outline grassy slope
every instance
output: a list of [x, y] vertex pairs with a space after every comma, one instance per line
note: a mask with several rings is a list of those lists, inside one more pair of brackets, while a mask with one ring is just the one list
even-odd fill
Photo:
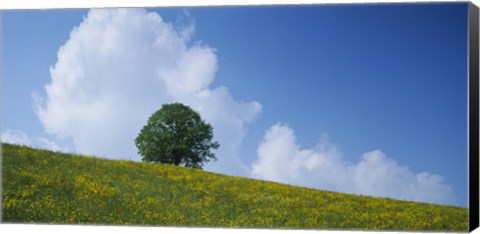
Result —
[[120, 224], [168, 226], [251, 227], [318, 229], [344, 229], [435, 230], [466, 231], [468, 226], [468, 210], [464, 208], [417, 203], [328, 192], [250, 179], [220, 175], [195, 169], [156, 164], [109, 160], [90, 157], [57, 153], [2, 143], [2, 182], [3, 186], [2, 199], [3, 222], [71, 223]]

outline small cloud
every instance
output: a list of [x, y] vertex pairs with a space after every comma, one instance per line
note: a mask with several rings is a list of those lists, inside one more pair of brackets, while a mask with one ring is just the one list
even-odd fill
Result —
[[23, 131], [19, 130], [7, 130], [1, 133], [1, 141], [4, 143], [16, 144], [20, 145], [24, 145], [29, 146], [31, 143], [30, 139], [28, 137]]
[[303, 149], [298, 145], [293, 129], [284, 124], [278, 123], [267, 130], [257, 152], [258, 158], [251, 166], [251, 173], [253, 177], [280, 182], [326, 190], [398, 199], [443, 204], [451, 204], [455, 200], [452, 188], [444, 184], [441, 176], [425, 172], [415, 174], [408, 167], [399, 165], [396, 161], [388, 157], [380, 150], [375, 150], [363, 154], [359, 162], [355, 164], [345, 161], [338, 147], [328, 141], [327, 135], [323, 134], [320, 142], [312, 149]]
[[54, 142], [44, 138], [38, 137], [37, 138], [38, 142], [41, 143], [39, 147], [44, 149], [58, 152], [59, 151], [65, 151], [67, 150], [63, 149], [60, 147]]
[[195, 31], [195, 20], [191, 18], [191, 13], [186, 9], [182, 9], [181, 14], [178, 15], [175, 25], [176, 30], [178, 31], [181, 36], [185, 41], [189, 41], [194, 33]]
[[5, 143], [7, 143], [27, 146], [36, 148], [49, 150], [54, 151], [60, 151], [67, 152], [68, 150], [59, 146], [55, 142], [42, 137], [31, 138], [24, 132], [20, 130], [7, 130], [1, 133], [1, 141]]

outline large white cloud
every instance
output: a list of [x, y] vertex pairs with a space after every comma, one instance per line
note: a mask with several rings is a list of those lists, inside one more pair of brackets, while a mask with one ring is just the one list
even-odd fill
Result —
[[114, 158], [140, 160], [134, 143], [134, 139], [151, 114], [160, 108], [161, 104], [178, 101], [186, 104], [198, 111], [214, 128], [216, 140], [222, 145], [216, 152], [218, 161], [207, 165], [206, 169], [224, 173], [241, 175], [247, 173], [248, 169], [238, 156], [238, 149], [246, 132], [246, 125], [261, 112], [261, 105], [256, 102], [239, 102], [233, 98], [226, 87], [210, 87], [218, 69], [216, 50], [200, 42], [188, 43], [195, 28], [193, 22], [180, 28], [164, 21], [157, 13], [139, 9], [97, 9], [90, 11], [81, 24], [72, 31], [69, 40], [58, 50], [58, 61], [50, 70], [52, 82], [45, 86], [46, 96], [42, 98], [38, 94], [34, 97], [36, 114], [48, 133], [72, 138], [76, 152]]
[[256, 178], [327, 190], [407, 200], [444, 204], [452, 204], [455, 198], [451, 187], [444, 184], [441, 176], [423, 172], [415, 174], [407, 167], [399, 165], [393, 159], [389, 158], [380, 150], [375, 150], [363, 154], [359, 162], [355, 164], [350, 163], [343, 159], [340, 150], [323, 135], [319, 143], [313, 149], [302, 149], [298, 144], [293, 130], [285, 124], [277, 123], [266, 131], [264, 138], [258, 149], [258, 158], [251, 166], [252, 176]]

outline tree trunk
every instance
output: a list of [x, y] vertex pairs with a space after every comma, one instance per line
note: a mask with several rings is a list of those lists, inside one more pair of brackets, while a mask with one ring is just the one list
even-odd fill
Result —
[[179, 154], [177, 152], [174, 156], [174, 165], [177, 166], [180, 164], [181, 160], [181, 158]]

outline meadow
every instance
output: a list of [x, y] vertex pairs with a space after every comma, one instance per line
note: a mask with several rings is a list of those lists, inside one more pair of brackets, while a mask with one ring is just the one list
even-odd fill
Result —
[[14, 223], [96, 224], [201, 227], [224, 227], [297, 229], [360, 230], [376, 230], [443, 231], [468, 232], [468, 208], [428, 204], [331, 192], [264, 181], [216, 174], [197, 169], [150, 163], [103, 159], [95, 157], [61, 153], [2, 143], [2, 222]]

